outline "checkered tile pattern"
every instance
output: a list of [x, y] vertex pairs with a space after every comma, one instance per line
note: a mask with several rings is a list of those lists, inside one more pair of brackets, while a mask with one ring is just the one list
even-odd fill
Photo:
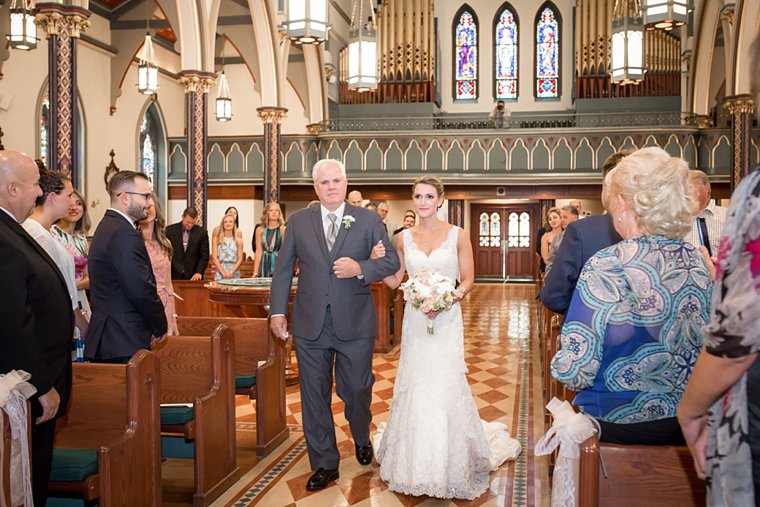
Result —
[[[340, 479], [324, 490], [312, 493], [305, 490], [305, 484], [311, 474], [302, 431], [300, 396], [297, 386], [287, 389], [287, 421], [291, 431], [291, 437], [271, 454], [257, 463], [213, 505], [241, 507], [252, 505], [279, 507], [344, 506], [425, 506], [429, 505], [490, 506], [525, 506], [548, 505], [549, 494], [546, 458], [536, 458], [533, 453], [534, 442], [543, 432], [543, 410], [541, 406], [540, 371], [538, 360], [535, 288], [529, 285], [478, 285], [463, 304], [465, 331], [465, 355], [469, 370], [468, 380], [482, 419], [504, 422], [523, 447], [522, 456], [491, 473], [491, 488], [476, 500], [449, 502], [423, 497], [411, 497], [390, 492], [378, 476], [379, 465], [360, 466], [356, 461], [348, 423], [343, 415], [344, 403], [334, 394], [333, 412], [341, 457]], [[376, 378], [372, 400], [373, 428], [388, 417], [400, 351], [398, 346], [388, 354], [376, 354], [372, 363]], [[238, 429], [252, 429], [255, 419], [251, 405], [245, 398], [238, 397]], [[239, 449], [239, 454], [250, 450]]]

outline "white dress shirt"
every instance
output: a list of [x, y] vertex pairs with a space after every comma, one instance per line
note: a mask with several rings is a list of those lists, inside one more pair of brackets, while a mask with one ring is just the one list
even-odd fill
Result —
[[[698, 217], [704, 218], [707, 228], [712, 255], [717, 256], [723, 229], [727, 216], [728, 209], [724, 207], [715, 205], [711, 199], [706, 208], [702, 209]], [[700, 237], [696, 217], [692, 217], [692, 223], [691, 230], [684, 239], [686, 241], [698, 248], [701, 246]]]
[[322, 219], [323, 231], [326, 239], [329, 228], [332, 223], [328, 217], [328, 213], [332, 213], [336, 215], [336, 226], [340, 228], [345, 210], [345, 201], [334, 211], [329, 211], [324, 205], [320, 204], [321, 215]]

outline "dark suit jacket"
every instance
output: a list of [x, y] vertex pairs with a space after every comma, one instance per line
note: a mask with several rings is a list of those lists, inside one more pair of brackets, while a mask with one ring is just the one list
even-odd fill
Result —
[[600, 250], [617, 243], [622, 239], [615, 230], [610, 215], [595, 215], [570, 223], [567, 228], [551, 268], [545, 279], [543, 288], [540, 295], [541, 300], [545, 307], [554, 312], [563, 314], [567, 311], [581, 271], [587, 260]]
[[185, 251], [183, 247], [182, 236], [182, 222], [167, 226], [165, 232], [166, 236], [170, 241], [173, 247], [172, 266], [172, 279], [185, 280], [189, 280], [196, 272], [202, 276], [209, 263], [209, 242], [207, 230], [197, 225], [191, 229], [187, 250]]
[[[352, 215], [356, 219], [348, 230], [341, 222], [333, 250], [328, 250], [322, 222], [320, 205], [296, 211], [290, 218], [277, 259], [270, 297], [270, 315], [287, 314], [293, 271], [297, 259], [299, 263], [298, 285], [293, 307], [291, 327], [294, 336], [315, 341], [322, 330], [327, 306], [330, 306], [336, 336], [342, 340], [373, 338], [377, 333], [376, 316], [371, 294], [371, 282], [379, 280], [399, 270], [399, 259], [376, 212], [345, 203], [344, 216]], [[349, 257], [359, 262], [364, 278], [338, 279], [332, 271], [333, 264], [339, 257]], [[371, 249], [381, 239], [386, 247], [386, 256], [377, 260], [369, 260]]]
[[16, 369], [24, 370], [32, 375], [30, 381], [37, 389], [37, 396], [43, 395], [55, 387], [61, 398], [59, 415], [65, 411], [71, 387], [71, 348], [74, 326], [72, 303], [64, 280], [56, 264], [19, 224], [5, 212], [0, 209], [0, 278], [3, 288], [0, 292], [0, 374]]
[[124, 217], [117, 212], [109, 209], [98, 226], [91, 244], [88, 260], [90, 283], [92, 315], [85, 343], [85, 357], [94, 359], [100, 345], [100, 358], [104, 359], [133, 356], [139, 349], [150, 349], [151, 336], [162, 337], [167, 331], [167, 322], [163, 306], [158, 296], [151, 263], [142, 238]]

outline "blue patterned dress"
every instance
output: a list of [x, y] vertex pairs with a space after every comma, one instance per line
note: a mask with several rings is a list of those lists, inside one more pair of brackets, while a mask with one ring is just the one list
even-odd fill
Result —
[[[217, 245], [217, 257], [225, 271], [229, 272], [236, 263], [238, 259], [238, 249], [236, 239], [235, 237], [224, 237], [223, 241]], [[216, 269], [215, 274], [215, 280], [220, 280], [224, 279], [220, 271]], [[240, 279], [240, 272], [239, 268], [231, 275], [233, 279]]]
[[661, 236], [652, 235], [629, 239], [602, 250], [589, 259], [582, 271], [561, 332], [561, 348], [552, 360], [551, 372], [558, 380], [577, 393], [574, 401], [585, 413], [607, 422], [621, 424], [640, 423], [675, 417], [677, 407], [703, 343], [703, 327], [708, 319], [711, 279], [703, 258], [693, 246], [680, 240], [671, 240]]

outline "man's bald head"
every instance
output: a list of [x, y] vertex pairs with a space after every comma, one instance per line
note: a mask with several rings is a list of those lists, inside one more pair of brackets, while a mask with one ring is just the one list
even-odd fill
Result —
[[361, 192], [357, 190], [356, 190], [349, 192], [349, 193], [347, 197], [349, 204], [360, 207], [362, 206], [363, 198]]
[[33, 159], [22, 152], [3, 149], [0, 153], [0, 205], [12, 213], [18, 222], [22, 222], [30, 215], [34, 208], [36, 198], [42, 194], [39, 184], [39, 170]]

